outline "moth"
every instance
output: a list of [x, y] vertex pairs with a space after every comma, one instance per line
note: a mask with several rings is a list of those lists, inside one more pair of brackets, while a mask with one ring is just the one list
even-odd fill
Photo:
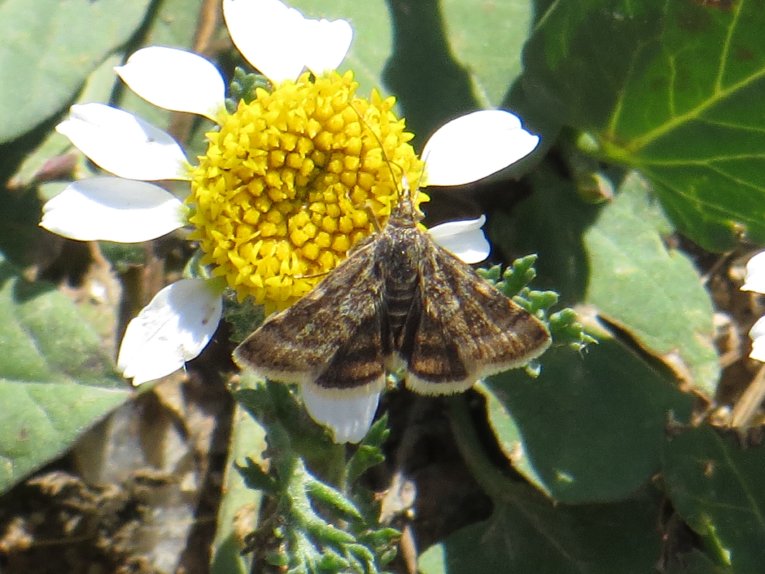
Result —
[[417, 226], [422, 217], [414, 206], [407, 189], [389, 216], [386, 227], [361, 241], [345, 261], [328, 274], [312, 291], [289, 308], [271, 316], [234, 351], [234, 360], [242, 367], [250, 367], [257, 375], [281, 382], [307, 384], [328, 395], [381, 392], [386, 382], [386, 372], [403, 372], [406, 387], [425, 395], [451, 394], [469, 389], [480, 378], [526, 364], [543, 353], [550, 344], [550, 335], [544, 324], [478, 276], [472, 268], [438, 245]]

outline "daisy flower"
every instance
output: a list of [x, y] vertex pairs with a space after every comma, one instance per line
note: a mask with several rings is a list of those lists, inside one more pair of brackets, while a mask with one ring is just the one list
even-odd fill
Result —
[[[127, 112], [101, 104], [76, 105], [57, 129], [101, 168], [113, 175], [75, 181], [43, 207], [42, 227], [77, 240], [148, 241], [186, 225], [203, 253], [201, 261], [210, 271], [210, 279], [183, 279], [162, 289], [128, 326], [118, 355], [118, 369], [136, 385], [170, 374], [198, 355], [210, 340], [221, 318], [223, 289], [232, 289], [240, 300], [250, 297], [269, 312], [284, 308], [307, 293], [345, 257], [354, 244], [384, 223], [397, 199], [402, 177], [414, 186], [466, 184], [489, 175], [529, 154], [539, 139], [523, 129], [517, 116], [502, 110], [477, 111], [447, 123], [428, 140], [420, 160], [409, 142], [413, 137], [393, 111], [396, 99], [373, 92], [369, 98], [358, 97], [352, 72], [335, 72], [348, 51], [353, 35], [349, 22], [310, 19], [276, 0], [223, 0], [224, 17], [233, 42], [245, 58], [270, 81], [271, 90], [258, 88], [252, 101], [239, 101], [233, 110], [225, 107], [225, 82], [212, 62], [178, 48], [152, 47], [136, 51], [117, 72], [128, 86], [147, 101], [169, 110], [195, 113], [217, 124], [207, 135], [207, 151], [191, 164], [174, 138]], [[379, 395], [330, 400], [302, 389], [307, 410], [316, 421], [331, 427], [337, 442], [359, 441], [370, 425]], [[475, 263], [487, 257], [490, 247], [481, 229], [484, 217], [475, 220], [445, 223], [429, 230], [435, 240], [467, 262]], [[182, 201], [150, 181], [179, 180], [188, 182], [188, 196]], [[416, 204], [429, 200], [424, 193], [417, 194]]]
[[[745, 281], [740, 290], [758, 292], [756, 293], [765, 294], [765, 250], [753, 256], [747, 263], [746, 270]], [[749, 333], [752, 343], [752, 349], [750, 353], [750, 357], [761, 362], [765, 362], [765, 317], [761, 317], [752, 327]]]

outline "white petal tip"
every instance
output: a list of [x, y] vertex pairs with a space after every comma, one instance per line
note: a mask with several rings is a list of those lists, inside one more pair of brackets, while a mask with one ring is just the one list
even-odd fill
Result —
[[43, 215], [40, 225], [50, 231], [71, 239], [83, 241], [104, 240], [125, 243], [133, 243], [154, 239], [185, 225], [185, 208], [181, 201], [165, 190], [151, 183], [108, 177], [95, 177], [74, 182], [43, 206]]
[[333, 440], [337, 443], [357, 443], [362, 440], [370, 428], [379, 400], [380, 392], [376, 391], [369, 393], [346, 393], [335, 391], [327, 391], [309, 383], [302, 385], [303, 401], [310, 416], [318, 423], [329, 428], [333, 434]]
[[125, 65], [115, 67], [115, 71], [130, 88], [140, 96], [154, 105], [170, 110], [193, 113], [207, 117], [215, 121], [219, 112], [224, 107], [225, 87], [223, 78], [212, 63], [198, 55], [187, 51], [173, 48], [153, 46], [139, 50], [131, 55]]
[[436, 131], [427, 143], [423, 152], [423, 158], [426, 163], [428, 185], [443, 185], [450, 186], [463, 185], [486, 177], [520, 160], [532, 152], [540, 141], [539, 137], [523, 129], [519, 118], [510, 112], [502, 110], [484, 110], [465, 115], [449, 122]]
[[436, 243], [456, 256], [466, 263], [471, 264], [478, 263], [486, 259], [490, 255], [491, 246], [482, 228], [486, 221], [485, 215], [473, 220], [449, 222], [435, 226], [428, 231]]
[[184, 279], [170, 285], [158, 292], [152, 300], [128, 325], [119, 351], [118, 368], [126, 378], [133, 378], [133, 384], [137, 385], [169, 375], [200, 354], [212, 337], [218, 325], [222, 312], [222, 301], [218, 291], [211, 283], [201, 279]]
[[143, 180], [188, 179], [186, 159], [182, 149], [169, 134], [152, 126], [130, 113], [102, 104], [92, 103], [75, 105], [70, 108], [70, 116], [56, 127], [57, 131], [68, 138], [72, 143], [103, 169], [123, 178]]
[[754, 255], [746, 264], [746, 272], [745, 281], [740, 289], [744, 291], [752, 291], [760, 293], [765, 293], [765, 250]]
[[[290, 8], [278, 0], [223, 0], [223, 11], [229, 32], [234, 43], [245, 58], [256, 68], [273, 82], [296, 79], [305, 68], [317, 73], [336, 68], [346, 55], [352, 39], [352, 29], [349, 23], [343, 20], [330, 21], [306, 18], [297, 10]], [[253, 26], [257, 26], [257, 33], [253, 33]]]

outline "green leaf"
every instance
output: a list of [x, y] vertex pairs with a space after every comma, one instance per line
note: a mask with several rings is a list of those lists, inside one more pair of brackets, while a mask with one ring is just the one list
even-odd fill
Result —
[[529, 255], [513, 261], [512, 265], [503, 271], [501, 284], [497, 286], [506, 296], [511, 297], [519, 294], [536, 276], [536, 272], [533, 266], [537, 259], [537, 255]]
[[428, 549], [420, 558], [418, 566], [422, 574], [461, 574], [467, 572], [532, 572], [564, 574], [568, 573], [583, 574], [644, 573], [653, 571], [660, 551], [660, 539], [655, 527], [659, 502], [644, 494], [630, 500], [607, 505], [577, 506], [554, 505], [526, 487], [515, 485], [501, 501], [495, 501], [495, 511], [489, 520], [459, 530], [442, 543]]
[[662, 213], [652, 201], [643, 182], [633, 175], [624, 181], [615, 200], [602, 210], [596, 222], [583, 236], [590, 263], [590, 278], [585, 301], [595, 306], [598, 314], [628, 332], [641, 347], [664, 362], [677, 375], [678, 379], [706, 397], [713, 396], [720, 373], [717, 354], [714, 346], [713, 308], [709, 295], [703, 287], [699, 276], [689, 258], [678, 250], [669, 250], [662, 241], [661, 232], [667, 229]]
[[338, 490], [316, 479], [310, 479], [305, 482], [305, 488], [306, 492], [311, 498], [324, 505], [352, 519], [361, 521], [362, 517], [359, 511], [354, 504], [350, 501]]
[[0, 360], [0, 426], [4, 431], [0, 436], [0, 492], [4, 491], [22, 478], [61, 454], [86, 430], [130, 397], [131, 393], [123, 381], [114, 373], [112, 363], [102, 352], [99, 337], [81, 318], [70, 301], [49, 286], [24, 282], [14, 267], [0, 258], [0, 346], [3, 350]]
[[61, 110], [76, 94], [89, 74], [113, 51], [126, 42], [134, 33], [143, 20], [149, 1], [100, 0], [96, 2], [88, 0], [39, 0], [32, 2], [21, 0], [6, 0], [0, 4], [0, 35], [3, 39], [0, 49], [0, 117], [4, 117], [0, 129], [0, 142], [6, 142], [26, 132]]
[[754, 241], [765, 242], [765, 101], [761, 96], [765, 87], [765, 53], [762, 49], [761, 31], [765, 25], [765, 12], [759, 2], [748, 0], [732, 2], [666, 2], [662, 0], [593, 0], [586, 2], [554, 2], [538, 1], [540, 20], [524, 52], [526, 96], [553, 114], [560, 122], [591, 133], [600, 144], [602, 157], [638, 168], [652, 182], [665, 208], [679, 229], [706, 248], [719, 251], [732, 247], [741, 231]]
[[676, 512], [700, 535], [706, 545], [707, 555], [713, 557], [720, 566], [730, 566], [734, 572], [760, 572], [765, 561], [765, 490], [761, 487], [765, 481], [765, 446], [743, 448], [734, 434], [723, 436], [710, 427], [705, 426], [666, 438], [664, 453], [664, 477], [668, 495]]
[[553, 348], [543, 355], [541, 374], [533, 380], [516, 370], [490, 378], [479, 389], [486, 396], [489, 421], [503, 451], [515, 468], [537, 487], [559, 501], [568, 503], [599, 502], [624, 498], [644, 484], [659, 468], [665, 427], [669, 419], [686, 420], [691, 410], [692, 398], [679, 392], [670, 378], [652, 368], [641, 358], [603, 332], [597, 332], [598, 344], [589, 346], [582, 355], [571, 352], [568, 348]]
[[475, 98], [484, 107], [498, 107], [503, 101], [512, 84], [522, 73], [521, 54], [529, 34], [534, 6], [531, 2], [518, 0], [475, 4], [461, 0], [444, 0], [440, 4], [449, 50], [469, 74]]

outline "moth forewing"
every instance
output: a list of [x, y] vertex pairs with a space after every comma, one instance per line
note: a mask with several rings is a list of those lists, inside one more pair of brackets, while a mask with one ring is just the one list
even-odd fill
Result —
[[472, 268], [422, 234], [418, 273], [420, 302], [412, 308], [418, 310], [419, 316], [416, 321], [409, 321], [410, 333], [403, 339], [409, 343], [399, 349], [407, 369], [406, 385], [415, 392], [432, 395], [450, 394], [467, 390], [479, 379], [508, 369], [522, 366], [540, 355], [550, 346], [550, 336], [544, 324], [478, 276]]
[[[372, 362], [372, 369], [356, 369], [363, 375], [356, 379], [350, 376], [353, 357], [358, 356], [361, 349], [357, 341], [366, 341], [369, 347], [382, 349], [382, 342], [376, 343], [367, 330], [370, 324], [379, 324], [379, 282], [374, 279], [375, 269], [370, 263], [373, 258], [373, 242], [366, 240], [351, 253], [350, 257], [328, 275], [308, 294], [286, 310], [268, 317], [261, 326], [234, 350], [234, 360], [241, 367], [248, 367], [258, 376], [288, 383], [309, 384], [330, 394], [355, 390], [359, 393], [381, 391], [385, 381], [382, 355]], [[377, 330], [378, 341], [381, 333]]]

